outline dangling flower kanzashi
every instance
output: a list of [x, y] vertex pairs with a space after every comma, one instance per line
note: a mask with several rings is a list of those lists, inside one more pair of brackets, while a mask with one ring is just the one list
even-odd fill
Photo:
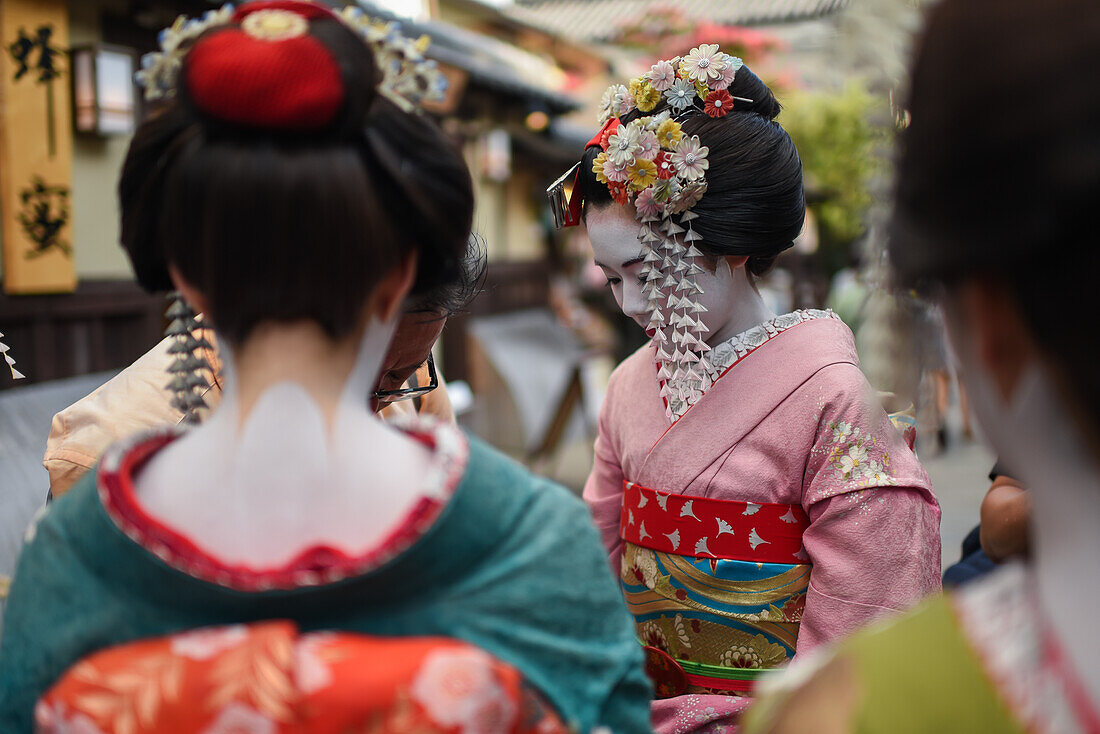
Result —
[[[698, 298], [704, 292], [696, 278], [705, 271], [699, 260], [705, 256], [697, 245], [702, 239], [692, 222], [699, 217], [692, 210], [706, 194], [709, 150], [697, 135], [685, 136], [679, 117], [698, 111], [716, 119], [733, 112], [735, 101], [753, 102], [732, 95], [728, 90], [742, 64], [740, 59], [721, 52], [717, 44], [703, 44], [682, 57], [656, 62], [649, 71], [626, 86], [614, 85], [607, 90], [601, 103], [600, 121], [606, 128], [598, 141], [601, 149], [591, 167], [599, 182], [606, 184], [613, 199], [622, 206], [632, 202], [641, 227], [638, 234], [645, 260], [639, 273], [643, 295], [649, 305], [649, 323], [662, 399], [669, 419], [676, 420], [708, 389], [713, 377], [706, 334], [709, 330], [700, 315], [708, 311]], [[622, 123], [619, 119], [635, 109], [642, 113], [653, 111], [663, 100], [669, 109]]]

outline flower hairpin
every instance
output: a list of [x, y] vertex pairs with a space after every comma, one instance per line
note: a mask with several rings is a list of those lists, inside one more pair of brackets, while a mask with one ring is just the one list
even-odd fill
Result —
[[[699, 216], [692, 211], [706, 193], [709, 150], [696, 135], [686, 135], [681, 123], [688, 116], [701, 112], [712, 118], [723, 118], [735, 109], [736, 102], [752, 103], [750, 99], [734, 96], [728, 91], [743, 63], [739, 58], [720, 52], [718, 44], [703, 44], [684, 56], [656, 62], [648, 72], [626, 84], [611, 85], [602, 99], [599, 118], [603, 128], [590, 144], [601, 148], [591, 167], [598, 181], [607, 185], [613, 199], [621, 205], [632, 204], [641, 226], [638, 234], [643, 262], [640, 274], [649, 319], [647, 330], [654, 342], [657, 373], [669, 420], [676, 420], [703, 395], [714, 379], [706, 335], [709, 330], [700, 315], [708, 310], [699, 298], [704, 292], [697, 279], [704, 271], [705, 254], [697, 247], [702, 238], [692, 225]], [[669, 109], [623, 123], [620, 118], [632, 112], [650, 113], [664, 100]]]
[[[348, 7], [338, 15], [319, 6], [303, 3], [311, 18], [321, 14], [340, 20], [361, 36], [371, 48], [383, 77], [377, 90], [406, 112], [420, 111], [423, 101], [441, 101], [447, 90], [447, 80], [434, 61], [424, 58], [431, 39], [424, 35], [415, 40], [402, 35], [399, 24], [382, 22], [368, 16], [358, 8]], [[234, 6], [228, 4], [217, 10], [208, 11], [201, 18], [189, 19], [181, 15], [172, 26], [162, 31], [159, 40], [161, 50], [143, 56], [141, 68], [135, 75], [136, 82], [144, 88], [146, 100], [154, 101], [175, 96], [183, 58], [193, 43], [204, 33], [213, 28], [232, 24], [236, 13]], [[308, 33], [308, 20], [306, 15], [280, 7], [251, 13], [241, 23], [241, 29], [251, 37], [275, 42], [297, 37]]]
[[686, 56], [660, 61], [652, 65], [650, 71], [631, 81], [628, 85], [616, 84], [609, 87], [600, 102], [600, 124], [614, 117], [621, 117], [635, 110], [644, 113], [654, 110], [663, 98], [677, 115], [698, 109], [715, 118], [722, 117], [734, 109], [736, 101], [751, 103], [751, 99], [731, 95], [728, 90], [743, 62], [740, 58], [719, 51], [718, 44], [704, 44], [694, 49]]

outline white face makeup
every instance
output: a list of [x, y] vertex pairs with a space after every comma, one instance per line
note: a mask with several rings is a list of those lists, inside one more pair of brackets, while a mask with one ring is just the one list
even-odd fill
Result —
[[[590, 210], [586, 218], [588, 235], [594, 251], [596, 264], [603, 270], [618, 304], [624, 313], [638, 323], [650, 337], [648, 303], [642, 292], [643, 247], [638, 238], [640, 224], [634, 217], [634, 207], [611, 205]], [[707, 328], [707, 342], [712, 345], [720, 343], [768, 318], [760, 316], [759, 299], [741, 268], [731, 269], [727, 261], [720, 259], [714, 272], [706, 268], [694, 278], [703, 291], [693, 299], [707, 309], [697, 316]]]
[[588, 211], [586, 222], [588, 234], [594, 252], [596, 264], [602, 269], [618, 305], [624, 313], [646, 330], [649, 321], [648, 302], [642, 294], [643, 282], [640, 278], [642, 268], [643, 248], [638, 238], [639, 224], [633, 215], [633, 208], [612, 205]]

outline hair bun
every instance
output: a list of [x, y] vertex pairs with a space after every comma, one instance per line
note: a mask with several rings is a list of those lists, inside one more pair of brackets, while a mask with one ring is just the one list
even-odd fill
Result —
[[780, 114], [781, 106], [770, 88], [747, 66], [742, 66], [737, 72], [734, 80], [730, 87], [730, 93], [736, 96], [754, 100], [750, 103], [738, 101], [735, 106], [736, 111], [756, 113], [769, 120], [773, 120]]
[[213, 30], [198, 39], [186, 57], [183, 73], [183, 85], [195, 106], [202, 112], [222, 121], [240, 125], [284, 131], [310, 131], [330, 126], [344, 104], [347, 89], [338, 60], [322, 40], [311, 32], [312, 24], [326, 25], [325, 20], [339, 21], [326, 8], [310, 3], [283, 0], [274, 2], [255, 2], [244, 5], [232, 16], [235, 24]]

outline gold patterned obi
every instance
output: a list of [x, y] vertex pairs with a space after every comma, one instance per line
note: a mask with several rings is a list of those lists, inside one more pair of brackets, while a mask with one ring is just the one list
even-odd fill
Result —
[[755, 680], [767, 670], [785, 666], [794, 654], [811, 567], [802, 545], [802, 534], [810, 522], [799, 505], [749, 503], [665, 493], [625, 481], [619, 534], [623, 540], [621, 580], [626, 600], [647, 653], [647, 668], [660, 698], [692, 693], [750, 694]]

